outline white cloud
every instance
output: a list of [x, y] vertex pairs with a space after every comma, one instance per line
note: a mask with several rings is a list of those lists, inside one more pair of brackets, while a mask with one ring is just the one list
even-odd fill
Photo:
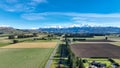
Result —
[[95, 18], [100, 17], [109, 17], [116, 18], [120, 18], [120, 13], [114, 13], [108, 14], [104, 14], [90, 13], [80, 13], [66, 12], [46, 12], [42, 13], [36, 13], [34, 14], [47, 15], [61, 15], [70, 16], [83, 17], [97, 17]]
[[86, 20], [86, 18], [78, 17], [73, 17], [73, 20]]
[[45, 26], [42, 28], [65, 28], [61, 25], [50, 25], [49, 26]]
[[37, 5], [42, 4], [40, 3], [45, 3], [48, 1], [44, 0], [1, 0], [0, 3], [0, 8], [6, 11], [13, 12], [30, 12], [35, 10]]
[[54, 26], [56, 25], [52, 26], [49, 26], [49, 28], [62, 28], [62, 26], [58, 25]]
[[[111, 13], [111, 14], [97, 14], [97, 13], [58, 13], [59, 14], [67, 15], [67, 16], [77, 16], [77, 17], [94, 17], [97, 18], [97, 17], [100, 18], [101, 17], [103, 18], [103, 17], [108, 17], [109, 18], [109, 17], [112, 17], [112, 18], [120, 18], [120, 13]], [[56, 13], [57, 14], [57, 13]]]
[[[96, 25], [101, 26], [120, 26], [119, 22], [120, 24], [120, 13], [115, 13], [107, 14], [103, 14], [89, 13], [78, 13], [66, 12], [68, 13], [60, 12], [45, 12], [43, 13], [32, 13], [24, 14], [23, 13], [22, 18], [29, 20], [45, 20], [46, 22], [52, 22], [52, 20], [56, 19], [54, 20], [58, 19], [59, 20], [58, 24], [60, 21], [62, 26], [63, 25], [62, 27], [64, 27], [63, 23], [66, 21], [63, 20], [68, 20], [66, 22], [70, 22], [68, 23], [64, 23], [66, 24], [68, 24], [72, 23], [70, 26], [70, 27], [75, 26], [82, 26], [79, 24], [85, 24], [87, 27], [87, 25], [94, 26], [98, 26]], [[54, 27], [59, 27], [55, 25], [56, 26], [51, 26]], [[53, 15], [54, 18], [52, 18]], [[67, 26], [69, 25], [65, 25]], [[46, 20], [47, 18], [47, 21]]]
[[10, 27], [10, 25], [0, 25], [0, 27]]
[[72, 24], [67, 27], [80, 27], [84, 25], [82, 24]]
[[108, 14], [103, 14], [89, 13], [78, 13], [66, 12], [67, 13], [63, 12], [46, 12], [42, 13], [29, 13], [28, 16], [29, 14], [34, 15], [38, 15], [43, 16], [56, 15], [56, 16], [59, 15], [67, 16], [76, 17], [72, 19], [81, 19], [84, 20], [82, 19], [86, 20], [85, 19], [90, 17], [93, 18], [120, 18], [120, 13], [116, 13]]
[[37, 28], [30, 28], [33, 30], [39, 29]]
[[75, 23], [71, 24], [60, 24], [62, 25], [58, 24], [60, 25], [56, 25], [52, 24], [54, 25], [44, 26], [44, 28], [65, 28], [78, 27], [94, 27], [103, 26], [103, 25], [96, 23], [92, 23], [94, 22], [90, 23], [79, 23], [75, 24], [77, 23], [73, 24]]
[[27, 20], [44, 20], [46, 18], [38, 14], [23, 14], [21, 17]]
[[65, 18], [70, 17], [71, 17], [71, 20], [74, 21], [78, 22], [81, 21], [91, 21], [102, 20], [100, 21], [104, 20], [108, 20], [107, 21], [110, 19], [111, 20], [118, 20], [118, 18], [120, 22], [120, 13], [107, 14], [103, 14], [89, 13], [79, 13], [65, 12], [67, 13], [61, 12], [45, 12], [43, 13], [32, 13], [24, 14], [22, 15], [23, 19], [24, 18], [26, 17], [24, 17], [23, 16], [28, 16], [27, 17], [27, 18], [30, 17], [31, 19], [31, 15], [32, 16], [38, 19], [40, 17], [44, 18], [42, 17], [56, 16], [56, 17], [59, 16], [64, 17], [62, 18], [67, 17]]

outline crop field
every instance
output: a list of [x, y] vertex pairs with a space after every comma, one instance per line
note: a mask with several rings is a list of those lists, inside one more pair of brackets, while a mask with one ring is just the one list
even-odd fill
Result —
[[0, 47], [6, 46], [10, 44], [11, 43], [4, 43], [0, 42]]
[[2, 42], [3, 43], [10, 42], [12, 41], [6, 38], [8, 37], [0, 37], [0, 44]]
[[6, 46], [0, 48], [54, 48], [55, 47], [57, 43], [55, 42], [24, 42], [22, 43], [13, 44]]
[[0, 37], [0, 47], [8, 45], [11, 43], [11, 40], [8, 40], [7, 37]]
[[12, 42], [10, 41], [12, 40], [4, 39], [0, 39], [0, 43]]
[[56, 42], [39, 42], [41, 43], [35, 42], [28, 43], [26, 42], [22, 42], [24, 43], [19, 43], [8, 45], [9, 46], [0, 47], [0, 68], [44, 68], [45, 65], [48, 60], [48, 59], [51, 54], [53, 50], [56, 45]]
[[0, 49], [0, 68], [44, 68], [44, 66], [48, 59], [50, 54], [51, 54], [51, 53], [53, 49], [54, 48], [29, 48], [25, 49], [27, 48], [22, 49], [24, 48], [20, 49], [7, 49], [5, 48], [3, 49], [4, 48]]
[[76, 43], [71, 44], [70, 46], [72, 50], [73, 53], [78, 57], [82, 59], [88, 60], [87, 61], [87, 62], [82, 64], [85, 66], [83, 67], [88, 68], [91, 62], [92, 63], [94, 61], [95, 61], [101, 64], [105, 64], [107, 68], [112, 68], [112, 64], [108, 59], [108, 58], [112, 58], [116, 63], [120, 64], [120, 58], [119, 60], [120, 56], [119, 57], [120, 53], [120, 46], [118, 46], [119, 44], [119, 42], [114, 40], [106, 40], [102, 39], [104, 40], [100, 39], [96, 39], [95, 41], [95, 39], [89, 40], [91, 39], [87, 40], [89, 39], [86, 40], [81, 42], [79, 41]]
[[111, 45], [113, 44], [103, 43], [81, 43], [79, 44], [75, 44], [71, 45], [71, 48], [72, 50], [75, 54], [76, 55], [79, 57], [83, 58], [96, 57], [107, 57], [112, 58], [110, 57], [115, 58], [119, 58], [120, 52], [120, 47], [119, 46]]

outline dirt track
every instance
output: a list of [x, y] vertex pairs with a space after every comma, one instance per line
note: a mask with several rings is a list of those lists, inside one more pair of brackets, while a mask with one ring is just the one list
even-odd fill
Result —
[[22, 43], [12, 44], [7, 46], [1, 47], [0, 48], [54, 48], [55, 47], [57, 43], [55, 42], [24, 42]]
[[120, 47], [119, 46], [111, 45], [113, 44], [103, 43], [78, 43], [80, 44], [75, 44], [71, 45], [71, 48], [73, 52], [74, 52], [76, 56], [84, 58], [97, 57], [103, 57], [116, 58], [120, 58]]

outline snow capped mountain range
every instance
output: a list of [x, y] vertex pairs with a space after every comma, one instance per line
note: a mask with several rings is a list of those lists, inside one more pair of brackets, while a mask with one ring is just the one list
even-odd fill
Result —
[[120, 33], [120, 27], [113, 27], [109, 26], [107, 27], [103, 26], [89, 25], [74, 25], [67, 27], [63, 27], [57, 26], [45, 28], [39, 28], [40, 31], [50, 32], [57, 33]]
[[[116, 27], [114, 26], [105, 26], [101, 25], [89, 24], [74, 24], [70, 25], [63, 26], [59, 25], [55, 25], [43, 27], [44, 28], [59, 28], [57, 29], [62, 28], [69, 28], [80, 27], [78, 28], [83, 27]], [[118, 28], [119, 28], [119, 27], [118, 26]]]
[[60, 26], [53, 26], [42, 28], [32, 30], [30, 29], [17, 29], [10, 27], [0, 27], [0, 33], [10, 33], [8, 32], [12, 33], [17, 32], [19, 33], [21, 30], [23, 32], [27, 30], [29, 32], [35, 32], [33, 31], [37, 32], [40, 31], [41, 32], [45, 32], [60, 33], [120, 33], [120, 27], [114, 27], [106, 26], [108, 27], [103, 26], [99, 26], [93, 25], [83, 24], [79, 25], [73, 24], [73, 25], [65, 27], [64, 25], [64, 27]]

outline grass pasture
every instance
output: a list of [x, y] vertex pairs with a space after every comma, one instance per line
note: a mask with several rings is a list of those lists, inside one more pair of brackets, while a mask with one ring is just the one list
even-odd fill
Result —
[[6, 46], [10, 44], [11, 43], [1, 43], [0, 41], [0, 47]]
[[11, 42], [11, 40], [9, 40], [5, 37], [0, 37], [0, 47], [9, 45]]
[[0, 68], [44, 68], [44, 67], [47, 62], [49, 57], [54, 49], [54, 47], [55, 47], [57, 43], [55, 42], [21, 42], [23, 43], [19, 43], [8, 45], [9, 46], [0, 47]]
[[53, 50], [53, 48], [29, 48], [25, 49], [27, 48], [13, 49], [8, 48], [10, 49], [6, 48], [8, 49], [4, 48], [1, 48], [3, 49], [0, 49], [0, 68], [44, 68], [45, 65], [50, 55]]

